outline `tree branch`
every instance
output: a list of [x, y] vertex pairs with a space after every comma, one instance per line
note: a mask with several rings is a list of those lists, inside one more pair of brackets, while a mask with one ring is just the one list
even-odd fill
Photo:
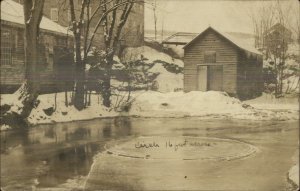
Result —
[[[116, 15], [117, 9], [115, 9], [114, 11], [113, 9], [112, 17], [112, 21], [109, 31], [109, 35], [108, 38], [109, 36], [108, 40], [110, 44], [111, 43], [112, 35], [113, 35], [114, 27], [116, 19]], [[115, 5], [119, 3], [119, 0], [116, 0]]]
[[119, 39], [122, 29], [126, 22], [133, 6], [134, 5], [134, 1], [130, 2], [129, 6], [126, 6], [121, 16], [121, 20], [117, 28], [117, 32], [115, 36], [114, 41], [112, 46], [115, 47], [116, 47], [119, 40]]
[[100, 25], [103, 21], [106, 16], [112, 11], [119, 8], [119, 7], [127, 4], [131, 2], [125, 1], [127, 2], [122, 2], [117, 5], [114, 6], [109, 9], [104, 13], [102, 15], [99, 19], [98, 22], [95, 27], [91, 37], [90, 42], [88, 46], [86, 51], [89, 52], [90, 49], [93, 42], [93, 40], [98, 29]]

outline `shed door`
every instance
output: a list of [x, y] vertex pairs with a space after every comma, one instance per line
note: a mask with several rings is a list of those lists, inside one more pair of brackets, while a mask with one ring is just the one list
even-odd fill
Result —
[[207, 66], [198, 66], [198, 90], [201, 91], [207, 91], [207, 70], [208, 72]]
[[208, 90], [222, 91], [223, 89], [223, 66], [214, 65], [210, 65], [212, 66], [209, 66], [208, 77]]

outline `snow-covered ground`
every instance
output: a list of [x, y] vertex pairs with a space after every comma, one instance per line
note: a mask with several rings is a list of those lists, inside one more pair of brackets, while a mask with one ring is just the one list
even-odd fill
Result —
[[294, 162], [294, 164], [291, 168], [288, 173], [288, 179], [292, 182], [293, 182], [294, 185], [297, 186], [298, 189], [294, 189], [297, 190], [299, 190], [299, 150], [297, 150], [294, 154], [292, 158], [293, 162]]
[[[91, 105], [82, 111], [78, 111], [72, 106], [65, 106], [65, 97], [64, 93], [57, 93], [56, 100], [56, 109], [55, 106], [55, 94], [49, 94], [41, 95], [37, 98], [40, 102], [38, 106], [33, 109], [28, 119], [30, 123], [35, 124], [84, 120], [103, 117], [126, 116], [151, 117], [186, 117], [190, 116], [213, 117], [226, 117], [242, 119], [261, 120], [294, 120], [298, 119], [298, 109], [293, 102], [282, 104], [268, 100], [267, 96], [248, 101], [244, 103], [235, 98], [228, 96], [226, 93], [213, 91], [205, 92], [191, 92], [187, 93], [181, 92], [175, 92], [163, 93], [151, 91], [138, 91], [132, 93], [132, 103], [129, 112], [121, 111], [117, 108], [105, 108], [102, 104], [102, 98], [94, 93], [91, 97]], [[1, 94], [1, 105], [5, 104], [14, 105], [14, 100], [12, 94]], [[117, 97], [112, 97], [112, 105], [116, 107]], [[122, 97], [126, 98], [126, 93], [124, 91], [118, 100]], [[2, 130], [7, 129], [7, 126], [1, 126]], [[276, 111], [268, 110], [276, 108]], [[283, 110], [278, 111], [278, 109], [287, 109]]]
[[[285, 110], [273, 111], [266, 108], [256, 108], [235, 98], [229, 96], [224, 92], [209, 91], [205, 92], [195, 91], [190, 93], [178, 92], [161, 93], [157, 92], [147, 92], [136, 96], [135, 102], [133, 104], [129, 114], [134, 116], [151, 117], [180, 117], [191, 116], [214, 117], [228, 117], [241, 119], [262, 120], [279, 120], [298, 119], [298, 109], [292, 104], [287, 104]], [[276, 103], [272, 104], [270, 101], [269, 108], [275, 107]], [[252, 103], [256, 103], [254, 99]]]
[[298, 98], [295, 96], [291, 97], [287, 97], [275, 98], [276, 97], [272, 94], [269, 94], [263, 93], [263, 95], [257, 98], [250, 100], [244, 101], [244, 103], [248, 104], [258, 109], [278, 110], [299, 110], [299, 105]]
[[298, 189], [299, 187], [299, 163], [295, 165], [289, 170], [288, 175], [288, 177], [293, 183], [297, 185]]

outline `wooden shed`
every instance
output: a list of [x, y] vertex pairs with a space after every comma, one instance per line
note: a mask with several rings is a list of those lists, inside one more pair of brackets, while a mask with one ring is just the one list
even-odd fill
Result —
[[217, 91], [225, 91], [230, 95], [238, 97], [242, 99], [252, 98], [261, 95], [263, 89], [262, 72], [263, 67], [262, 64], [262, 55], [254, 48], [248, 44], [240, 40], [233, 37], [226, 33], [220, 32], [211, 27], [209, 27], [183, 47], [184, 51], [184, 92], [195, 91], [208, 91], [212, 90]]

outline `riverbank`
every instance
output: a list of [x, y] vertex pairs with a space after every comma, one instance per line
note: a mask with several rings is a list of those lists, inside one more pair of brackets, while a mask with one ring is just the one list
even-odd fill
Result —
[[296, 152], [294, 154], [292, 158], [292, 160], [294, 164], [290, 169], [288, 173], [288, 177], [289, 183], [290, 181], [292, 185], [295, 190], [299, 190], [299, 147]]
[[[191, 92], [187, 93], [181, 92], [175, 92], [163, 93], [151, 91], [140, 91], [132, 93], [131, 106], [123, 107], [125, 103], [121, 100], [127, 100], [127, 92], [122, 92], [117, 96], [112, 96], [112, 108], [107, 108], [102, 105], [102, 99], [100, 95], [96, 94], [91, 94], [91, 104], [81, 111], [76, 110], [73, 105], [65, 105], [65, 93], [49, 94], [45, 94], [38, 97], [39, 104], [32, 111], [28, 119], [29, 123], [33, 125], [40, 124], [85, 120], [97, 118], [103, 118], [121, 116], [148, 117], [192, 117], [215, 118], [228, 118], [254, 120], [298, 120], [298, 106], [297, 99], [277, 100], [275, 103], [273, 98], [268, 99], [266, 95], [256, 99], [243, 102], [235, 98], [229, 96], [225, 93], [212, 91], [206, 92]], [[18, 111], [19, 104], [14, 94], [1, 94], [1, 105], [10, 105], [14, 110]], [[2, 125], [1, 130], [9, 129], [8, 125]], [[69, 100], [71, 100], [71, 93], [68, 93]]]
[[299, 164], [294, 165], [289, 171], [288, 174], [288, 178], [292, 183], [295, 188], [295, 190], [298, 190], [299, 188]]

